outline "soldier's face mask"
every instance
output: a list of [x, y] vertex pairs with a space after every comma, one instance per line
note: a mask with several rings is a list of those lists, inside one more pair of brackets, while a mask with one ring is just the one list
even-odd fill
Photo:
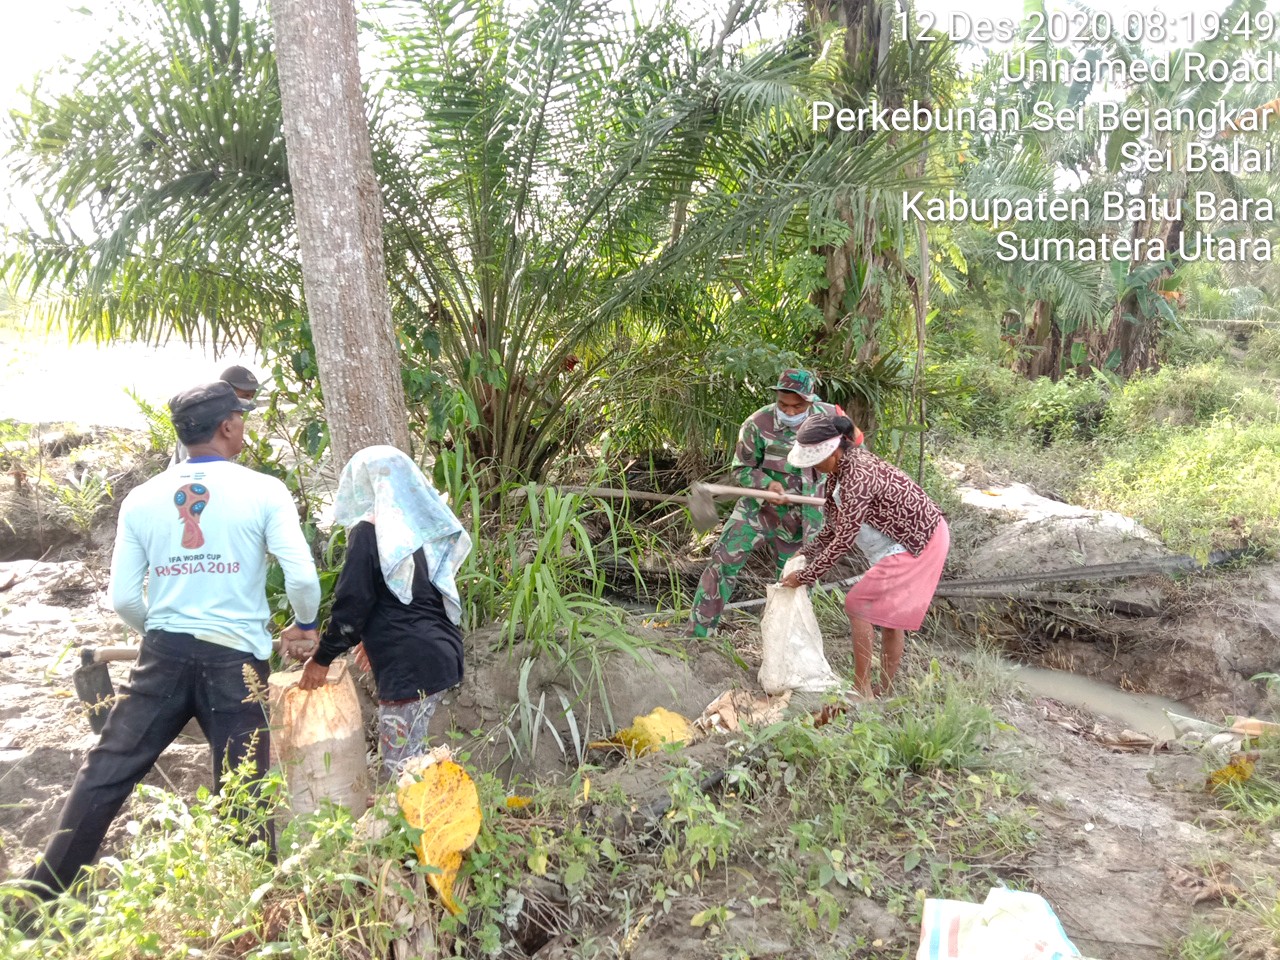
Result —
[[802, 424], [809, 415], [808, 409], [795, 414], [788, 414], [778, 411], [778, 421], [789, 428], [795, 428]]

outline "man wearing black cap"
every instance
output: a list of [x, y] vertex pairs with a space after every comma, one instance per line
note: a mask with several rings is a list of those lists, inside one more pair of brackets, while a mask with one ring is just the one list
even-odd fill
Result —
[[234, 365], [221, 372], [219, 379], [230, 384], [239, 398], [246, 400], [253, 400], [260, 389], [260, 385], [255, 375], [245, 367], [238, 365]]
[[90, 751], [73, 784], [56, 831], [37, 864], [25, 876], [39, 896], [50, 897], [70, 886], [80, 868], [92, 861], [113, 818], [134, 787], [192, 718], [197, 719], [211, 745], [216, 790], [226, 769], [250, 760], [260, 777], [268, 765], [268, 735], [263, 708], [245, 680], [251, 672], [265, 688], [271, 651], [270, 616], [265, 590], [268, 552], [279, 561], [296, 622], [281, 635], [287, 655], [308, 658], [318, 644], [315, 622], [321, 595], [317, 575], [290, 493], [280, 481], [232, 462], [243, 448], [244, 413], [254, 407], [223, 380], [186, 390], [168, 401], [178, 438], [189, 447], [191, 457], [131, 491], [121, 507], [112, 561], [110, 589], [112, 605], [123, 621], [144, 636], [137, 662], [122, 693], [110, 710], [99, 744]]
[[[230, 384], [236, 396], [242, 400], [253, 401], [260, 388], [257, 378], [250, 370], [240, 365], [234, 365], [224, 370], [220, 375], [219, 379], [223, 382]], [[171, 466], [185, 461], [189, 455], [188, 449], [179, 437], [170, 461]]]

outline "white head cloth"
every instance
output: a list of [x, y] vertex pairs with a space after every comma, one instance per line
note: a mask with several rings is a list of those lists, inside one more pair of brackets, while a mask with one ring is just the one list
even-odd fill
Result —
[[411, 602], [416, 550], [421, 546], [427, 561], [429, 579], [442, 595], [448, 615], [455, 624], [461, 620], [461, 604], [455, 577], [471, 548], [471, 538], [455, 515], [408, 455], [389, 445], [370, 446], [357, 452], [343, 469], [334, 508], [335, 522], [349, 529], [364, 520], [374, 524], [381, 572], [391, 592], [403, 603]]

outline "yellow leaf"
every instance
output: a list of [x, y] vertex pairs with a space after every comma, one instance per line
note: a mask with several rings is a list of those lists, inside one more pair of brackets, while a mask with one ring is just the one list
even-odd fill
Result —
[[521, 810], [527, 808], [533, 802], [531, 797], [516, 795], [506, 797], [505, 805], [508, 810]]
[[398, 789], [396, 799], [410, 825], [422, 831], [415, 848], [422, 865], [436, 868], [439, 872], [428, 875], [428, 881], [451, 913], [458, 914], [460, 910], [453, 898], [453, 884], [462, 861], [462, 853], [474, 843], [482, 822], [477, 790], [474, 783], [462, 767], [450, 760], [441, 760], [421, 771], [420, 780]]
[[723, 922], [733, 918], [736, 914], [732, 911], [713, 907], [702, 911], [695, 915], [691, 919], [691, 926], [700, 927], [710, 924], [716, 921]]
[[589, 777], [583, 777], [583, 801], [586, 802], [589, 798], [591, 787], [591, 782]]
[[538, 849], [528, 856], [528, 866], [531, 872], [537, 876], [545, 876], [548, 868], [548, 855], [545, 849]]
[[1209, 774], [1207, 787], [1212, 788], [1234, 783], [1243, 783], [1252, 777], [1256, 762], [1251, 758], [1242, 754], [1235, 754], [1225, 766]]
[[688, 721], [682, 716], [659, 706], [647, 715], [635, 717], [632, 726], [619, 730], [611, 739], [588, 744], [591, 749], [621, 749], [631, 756], [636, 757], [655, 751], [666, 743], [684, 743], [690, 739], [691, 731]]

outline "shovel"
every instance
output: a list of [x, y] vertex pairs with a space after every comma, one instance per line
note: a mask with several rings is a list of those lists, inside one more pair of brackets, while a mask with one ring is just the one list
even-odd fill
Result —
[[85, 648], [81, 650], [81, 666], [74, 671], [73, 679], [76, 692], [80, 700], [86, 705], [89, 723], [94, 733], [100, 734], [104, 728], [109, 710], [115, 699], [115, 692], [107, 666], [109, 662], [132, 660], [138, 658], [140, 647], [106, 647], [102, 648]]
[[[713, 528], [718, 520], [713, 497], [718, 495], [771, 500], [777, 495], [767, 490], [702, 483], [694, 483], [690, 488], [688, 507], [695, 528], [702, 533]], [[826, 502], [821, 497], [790, 494], [782, 494], [785, 503], [821, 506]]]

